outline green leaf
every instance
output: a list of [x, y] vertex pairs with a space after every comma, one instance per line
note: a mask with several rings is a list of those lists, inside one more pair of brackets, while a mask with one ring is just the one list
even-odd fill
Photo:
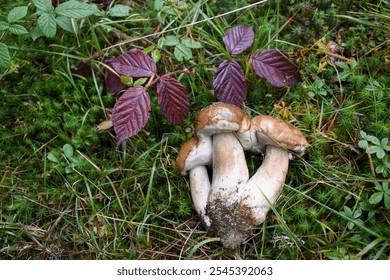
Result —
[[350, 69], [348, 65], [344, 62], [340, 61], [336, 61], [335, 64], [337, 66], [341, 68], [346, 71], [349, 71]]
[[381, 184], [377, 182], [374, 183], [375, 187], [374, 188], [379, 191], [382, 192], [383, 192], [383, 188]]
[[373, 81], [368, 85], [364, 88], [368, 91], [374, 92], [380, 90], [381, 86], [378, 81], [375, 80]]
[[142, 50], [143, 52], [147, 54], [148, 53], [154, 49], [156, 47], [153, 45], [151, 45], [147, 47]]
[[152, 51], [151, 56], [155, 64], [156, 63], [161, 59], [161, 52], [157, 49], [156, 49]]
[[134, 83], [133, 86], [140, 86], [144, 84], [148, 79], [149, 78], [141, 78], [137, 79]]
[[95, 5], [87, 4], [82, 2], [74, 1], [69, 1], [67, 2], [62, 3], [55, 8], [55, 12], [60, 15], [66, 16], [71, 18], [80, 19], [87, 17], [99, 11]]
[[8, 68], [10, 66], [11, 62], [11, 57], [9, 53], [9, 51], [7, 45], [0, 43], [0, 67], [4, 68]]
[[129, 16], [131, 8], [130, 7], [125, 5], [118, 4], [114, 6], [108, 11], [108, 15], [114, 17], [125, 17]]
[[370, 135], [368, 135], [367, 138], [367, 140], [378, 146], [380, 145], [380, 142], [378, 138], [374, 136]]
[[182, 44], [183, 44], [188, 47], [191, 48], [197, 49], [202, 48], [202, 44], [200, 42], [196, 42], [196, 41], [190, 39], [190, 38], [186, 38], [182, 40]]
[[356, 210], [353, 214], [353, 218], [355, 219], [360, 217], [362, 213], [360, 209], [356, 209]]
[[390, 195], [386, 194], [384, 194], [384, 202], [386, 209], [390, 209]]
[[32, 0], [33, 4], [37, 7], [37, 9], [41, 10], [45, 12], [49, 12], [53, 11], [54, 7], [53, 8], [52, 1], [50, 0]]
[[43, 35], [50, 38], [55, 36], [57, 29], [57, 24], [53, 15], [48, 13], [42, 13], [42, 15], [38, 18], [37, 25], [40, 29], [42, 31]]
[[121, 75], [120, 78], [120, 82], [125, 85], [129, 87], [131, 87], [133, 84], [133, 78], [128, 76]]
[[376, 153], [377, 157], [380, 159], [384, 158], [385, 157], [385, 153], [382, 147], [378, 146], [372, 146], [368, 148], [370, 149], [369, 150], [370, 154], [372, 154]]
[[28, 34], [29, 33], [24, 26], [17, 24], [12, 24], [9, 29], [9, 31], [13, 34], [17, 35], [21, 35]]
[[313, 84], [314, 88], [319, 89], [321, 89], [325, 84], [325, 83], [324, 79], [320, 79], [320, 78], [316, 80]]
[[69, 159], [73, 158], [74, 152], [73, 147], [69, 144], [65, 144], [63, 147], [63, 151], [66, 157]]
[[159, 11], [163, 8], [164, 2], [163, 0], [155, 0], [154, 3], [154, 9], [157, 11]]
[[175, 46], [179, 44], [180, 43], [178, 37], [173, 35], [169, 35], [171, 36], [166, 36], [163, 41], [165, 46]]
[[344, 206], [344, 212], [347, 217], [352, 218], [353, 218], [353, 214], [351, 209], [347, 206]]
[[351, 72], [347, 72], [350, 70], [346, 71], [344, 71], [340, 73], [340, 78], [343, 82], [344, 81], [351, 75]]
[[68, 17], [64, 16], [59, 16], [55, 18], [55, 20], [59, 27], [66, 31], [73, 33], [75, 33], [75, 31], [74, 27], [76, 28], [76, 32], [77, 30], [77, 28], [76, 24], [73, 28], [72, 21], [72, 19]]
[[368, 134], [364, 131], [360, 131], [360, 134], [363, 139], [366, 139], [367, 135]]
[[0, 21], [0, 31], [4, 31], [8, 29], [9, 29], [10, 25], [9, 23], [2, 21]]
[[56, 152], [52, 151], [48, 153], [47, 158], [49, 160], [53, 162], [58, 163], [60, 162], [58, 156], [58, 154]]
[[389, 141], [388, 138], [383, 138], [381, 141], [381, 145], [384, 150], [389, 151], [390, 151], [390, 146], [388, 145], [387, 145]]
[[41, 30], [38, 26], [34, 26], [30, 31], [30, 35], [34, 42], [37, 38], [38, 38], [42, 36], [43, 36], [43, 34]]
[[369, 203], [371, 204], [375, 204], [379, 203], [382, 199], [383, 198], [383, 194], [382, 192], [378, 192], [376, 193], [375, 193], [372, 195], [371, 196], [369, 199]]
[[166, 6], [162, 7], [161, 11], [169, 15], [171, 15], [176, 16], [177, 14], [176, 10], [173, 7], [169, 6]]
[[175, 48], [174, 50], [174, 54], [175, 58], [179, 61], [183, 61], [183, 59], [188, 60], [190, 60], [192, 57], [192, 53], [191, 49], [186, 46], [182, 44], [178, 44]]
[[365, 140], [361, 140], [360, 142], [359, 140], [358, 146], [363, 149], [367, 149], [368, 145], [368, 142]]
[[188, 4], [184, 1], [179, 1], [177, 4], [177, 8], [180, 10], [184, 10], [188, 8]]
[[10, 23], [12, 23], [25, 17], [27, 14], [28, 7], [26, 6], [20, 6], [14, 8], [8, 13], [7, 20]]
[[67, 166], [66, 168], [65, 166], [65, 173], [68, 174], [72, 173], [73, 171], [72, 167], [71, 166]]

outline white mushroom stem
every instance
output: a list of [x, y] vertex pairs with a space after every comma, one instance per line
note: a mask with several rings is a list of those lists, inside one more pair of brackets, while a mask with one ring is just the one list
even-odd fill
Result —
[[226, 201], [233, 195], [237, 194], [238, 190], [244, 186], [249, 178], [249, 174], [243, 149], [240, 142], [233, 133], [218, 133], [213, 136], [213, 173], [211, 189], [209, 197], [209, 202], [222, 201]]
[[211, 186], [206, 166], [197, 166], [189, 171], [189, 176], [191, 191], [191, 195], [195, 210], [200, 216], [208, 228], [210, 225], [210, 221], [206, 214], [206, 208], [209, 194]]
[[251, 177], [240, 195], [241, 199], [240, 204], [244, 205], [253, 209], [251, 218], [255, 221], [255, 224], [260, 224], [264, 222], [267, 214], [271, 207], [271, 204], [275, 203], [282, 191], [285, 181], [288, 169], [289, 161], [288, 151], [283, 148], [270, 145], [266, 147], [266, 153], [262, 164], [255, 174]]

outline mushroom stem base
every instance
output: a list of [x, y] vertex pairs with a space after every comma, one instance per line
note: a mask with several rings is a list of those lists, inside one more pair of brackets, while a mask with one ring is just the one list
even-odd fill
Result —
[[207, 205], [206, 212], [211, 221], [211, 224], [209, 228], [209, 232], [214, 235], [219, 236], [224, 247], [231, 249], [235, 249], [245, 241], [250, 236], [255, 225], [251, 219], [247, 219], [252, 215], [252, 209], [238, 204], [238, 203], [227, 205], [226, 201], [214, 200]]

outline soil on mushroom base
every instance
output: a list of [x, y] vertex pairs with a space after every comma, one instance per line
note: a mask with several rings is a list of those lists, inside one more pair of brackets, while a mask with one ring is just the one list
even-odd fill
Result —
[[225, 200], [221, 200], [217, 199], [207, 205], [206, 214], [211, 219], [211, 224], [209, 228], [210, 234], [219, 236], [224, 246], [231, 249], [235, 249], [245, 241], [252, 233], [252, 229], [254, 228], [255, 224], [251, 218], [254, 210], [237, 202], [228, 206]]

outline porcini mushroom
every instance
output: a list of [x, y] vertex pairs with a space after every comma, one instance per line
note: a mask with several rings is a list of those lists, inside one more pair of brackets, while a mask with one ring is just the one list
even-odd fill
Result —
[[[195, 125], [195, 129], [199, 138], [212, 134], [213, 144], [213, 156], [212, 181], [207, 203], [206, 214], [210, 223], [209, 227], [211, 232], [215, 232], [219, 237], [225, 230], [225, 225], [231, 225], [232, 221], [230, 218], [235, 216], [230, 213], [229, 207], [226, 206], [226, 202], [229, 197], [237, 193], [240, 187], [244, 186], [249, 177], [249, 173], [246, 163], [244, 152], [240, 143], [233, 133], [245, 131], [250, 128], [250, 120], [243, 110], [233, 105], [221, 103], [216, 103], [204, 109], [200, 112]], [[226, 240], [222, 236], [222, 241]]]
[[256, 131], [256, 135], [259, 142], [266, 146], [265, 157], [262, 164], [254, 175], [250, 178], [245, 187], [239, 195], [241, 198], [240, 204], [253, 210], [251, 218], [256, 225], [263, 223], [268, 212], [272, 204], [274, 204], [282, 191], [285, 181], [288, 169], [289, 161], [289, 153], [294, 152], [301, 156], [304, 152], [308, 145], [307, 141], [299, 129], [290, 124], [269, 116], [259, 116], [251, 119], [251, 129]]
[[[179, 152], [178, 163], [183, 175], [189, 170], [190, 174], [191, 193], [194, 201], [195, 208], [211, 232], [219, 236], [224, 246], [228, 248], [235, 248], [245, 241], [254, 227], [264, 222], [266, 215], [278, 198], [283, 188], [289, 163], [289, 154], [293, 152], [302, 156], [308, 144], [302, 133], [292, 125], [269, 116], [259, 116], [250, 120], [244, 111], [233, 105], [217, 103], [202, 110], [195, 123], [196, 139], [186, 143]], [[250, 179], [245, 157], [244, 150], [259, 153], [265, 151], [265, 157], [259, 169]], [[210, 183], [206, 167], [212, 162], [212, 182]], [[200, 151], [202, 145], [207, 147], [206, 154]]]
[[206, 226], [210, 226], [209, 218], [206, 215], [206, 206], [211, 186], [207, 170], [207, 166], [212, 164], [212, 138], [209, 136], [205, 136], [199, 140], [196, 138], [192, 138], [183, 145], [180, 150], [177, 157], [177, 164], [180, 171], [183, 176], [187, 175], [187, 172], [189, 172], [191, 195], [195, 210], [200, 215]]

